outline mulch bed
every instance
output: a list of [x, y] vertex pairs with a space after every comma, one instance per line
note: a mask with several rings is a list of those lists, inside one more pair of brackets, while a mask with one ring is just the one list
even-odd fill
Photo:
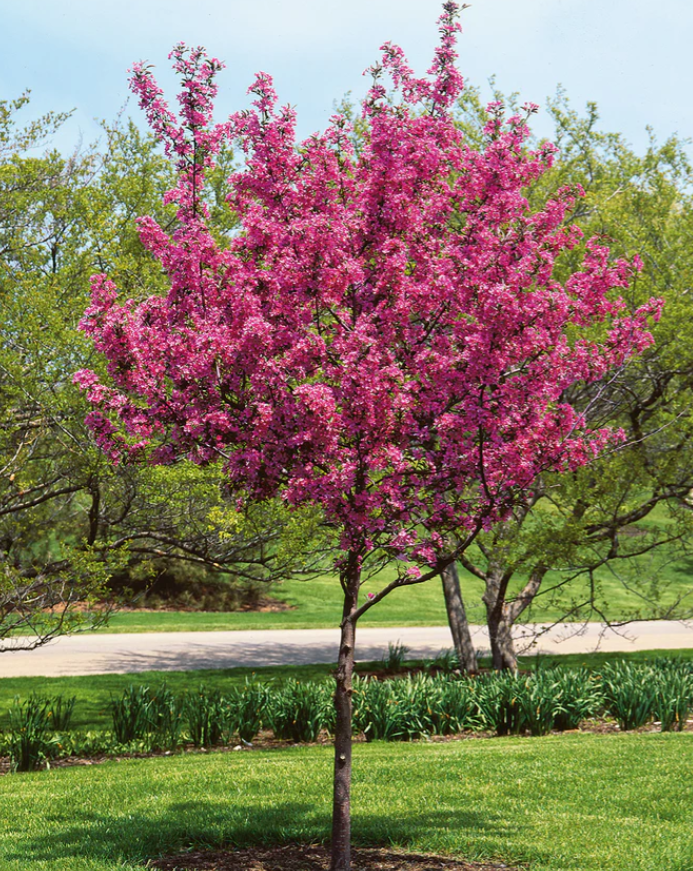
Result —
[[[290, 844], [276, 847], [249, 848], [223, 851], [194, 851], [151, 861], [148, 867], [166, 871], [329, 871], [329, 850], [324, 846]], [[390, 849], [361, 848], [352, 850], [352, 871], [520, 871], [502, 863], [478, 863], [438, 856], [395, 852]]]

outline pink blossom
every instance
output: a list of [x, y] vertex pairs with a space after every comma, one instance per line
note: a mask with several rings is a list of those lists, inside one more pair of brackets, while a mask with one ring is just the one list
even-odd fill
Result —
[[[447, 2], [440, 23], [441, 40], [427, 78], [416, 78], [399, 47], [386, 43], [362, 112], [368, 133], [357, 153], [345, 117], [333, 116], [328, 130], [296, 145], [294, 110], [280, 107], [270, 75], [259, 72], [250, 88], [253, 106], [217, 124], [212, 115], [221, 63], [197, 49], [176, 46], [170, 56], [182, 81], [177, 113], [167, 103], [148, 66], [134, 64], [131, 85], [179, 176], [165, 199], [178, 207], [178, 226], [170, 232], [148, 216], [138, 220], [140, 239], [169, 277], [169, 293], [137, 304], [118, 298], [116, 286], [103, 274], [92, 279], [92, 301], [80, 325], [109, 363], [106, 382], [83, 370], [75, 376], [94, 408], [87, 422], [110, 457], [168, 463], [183, 455], [202, 464], [223, 456], [229, 489], [249, 500], [282, 495], [288, 505], [318, 504], [358, 566], [376, 550], [409, 562], [408, 580], [417, 580], [420, 565], [435, 566], [451, 530], [477, 531], [498, 520], [543, 471], [574, 468], [590, 460], [618, 436], [607, 431], [586, 431], [580, 417], [563, 398], [571, 384], [598, 380], [652, 343], [647, 324], [660, 313], [656, 299], [632, 313], [619, 296], [640, 263], [614, 259], [601, 243], [589, 241], [583, 263], [561, 284], [556, 267], [562, 254], [575, 248], [582, 234], [568, 219], [581, 190], [560, 190], [533, 212], [524, 191], [552, 165], [554, 146], [527, 147], [527, 119], [537, 108], [530, 104], [508, 119], [500, 102], [489, 106], [483, 146], [467, 144], [455, 123], [453, 110], [463, 82], [456, 68], [457, 4]], [[245, 162], [228, 180], [227, 204], [239, 220], [239, 231], [223, 246], [215, 239], [204, 202], [206, 178], [222, 145], [232, 145]], [[393, 103], [382, 80], [388, 78], [400, 97]]]

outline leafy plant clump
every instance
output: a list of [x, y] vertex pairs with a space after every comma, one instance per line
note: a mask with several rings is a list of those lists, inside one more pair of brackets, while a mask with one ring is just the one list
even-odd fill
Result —
[[403, 667], [408, 653], [410, 652], [407, 646], [398, 641], [395, 643], [390, 642], [388, 645], [388, 653], [383, 662], [388, 671], [395, 672], [401, 671]]
[[[587, 718], [614, 718], [621, 730], [637, 729], [653, 721], [664, 731], [682, 731], [693, 708], [693, 671], [689, 664], [673, 660], [657, 660], [643, 665], [618, 660], [598, 671], [585, 668], [553, 667], [526, 674], [493, 672], [474, 677], [458, 674], [423, 672], [381, 679], [375, 676], [355, 679], [353, 693], [353, 730], [367, 741], [408, 741], [483, 731], [501, 736], [526, 734], [536, 736], [578, 728]], [[224, 692], [204, 686], [177, 696], [168, 686], [129, 685], [119, 699], [111, 700], [112, 731], [70, 731], [70, 724], [76, 698], [31, 696], [24, 701], [16, 698], [7, 718], [9, 729], [0, 735], [0, 755], [9, 756], [12, 771], [29, 771], [48, 765], [55, 757], [112, 755], [176, 750], [185, 745], [206, 749], [238, 741], [249, 747], [262, 730], [269, 730], [275, 740], [308, 743], [335, 732], [335, 716], [332, 685], [327, 681], [291, 681], [278, 685], [247, 681]]]
[[617, 720], [620, 728], [625, 731], [635, 729], [645, 725], [654, 716], [657, 698], [657, 681], [656, 674], [652, 667], [625, 662], [618, 662], [610, 665], [602, 671], [601, 680], [603, 688], [606, 712]]
[[324, 682], [301, 683], [300, 681], [292, 681], [270, 695], [269, 708], [269, 720], [276, 738], [300, 742], [315, 742], [322, 731], [334, 731], [334, 710], [331, 685]]
[[247, 680], [242, 688], [234, 688], [229, 695], [229, 704], [232, 720], [231, 724], [240, 741], [249, 745], [253, 741], [263, 726], [268, 716], [268, 709], [270, 693], [269, 687], [256, 683], [252, 683]]
[[114, 735], [117, 741], [123, 745], [145, 737], [150, 729], [150, 709], [152, 704], [151, 691], [148, 686], [138, 685], [131, 685], [125, 689], [121, 698], [116, 700], [112, 700], [110, 704]]
[[33, 771], [44, 765], [49, 765], [49, 760], [57, 756], [60, 747], [59, 737], [54, 733], [51, 715], [51, 700], [37, 696], [32, 696], [22, 703], [18, 698], [9, 712], [10, 731], [7, 744], [12, 771]]

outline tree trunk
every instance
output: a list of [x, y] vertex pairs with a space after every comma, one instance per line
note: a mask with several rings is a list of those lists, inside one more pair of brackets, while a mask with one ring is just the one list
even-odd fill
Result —
[[336, 720], [335, 729], [335, 755], [331, 857], [330, 871], [350, 871], [351, 850], [350, 813], [351, 760], [352, 756], [352, 682], [355, 647], [355, 622], [349, 619], [358, 606], [360, 567], [355, 554], [350, 554], [344, 579], [344, 607], [336, 678], [335, 703]]
[[486, 607], [487, 621], [492, 657], [492, 665], [495, 670], [508, 670], [517, 671], [517, 658], [514, 647], [512, 632], [514, 621], [509, 605], [506, 599], [509, 583], [513, 573], [501, 560], [489, 560], [485, 578], [485, 589], [483, 600]]
[[512, 622], [507, 619], [504, 613], [499, 616], [492, 614], [488, 616], [488, 625], [492, 656], [492, 664], [494, 669], [501, 670], [507, 669], [516, 672], [518, 665], [512, 634]]
[[521, 615], [532, 603], [540, 588], [548, 567], [542, 565], [535, 565], [531, 572], [529, 579], [520, 593], [511, 601], [506, 601], [508, 581], [511, 575], [507, 572], [502, 575], [497, 568], [487, 575], [487, 587], [484, 599], [487, 604], [487, 614], [494, 668], [517, 671], [517, 657], [512, 636], [512, 629]]
[[456, 563], [453, 562], [442, 571], [441, 577], [449, 625], [460, 666], [464, 671], [470, 674], [478, 674], [477, 658], [473, 645], [461, 592]]

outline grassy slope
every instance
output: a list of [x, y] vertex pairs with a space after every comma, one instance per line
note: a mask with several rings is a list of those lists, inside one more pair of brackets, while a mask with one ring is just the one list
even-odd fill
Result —
[[[573, 734], [539, 739], [516, 738], [413, 745], [359, 745], [355, 748], [354, 837], [360, 843], [391, 843], [410, 849], [526, 863], [531, 871], [689, 871], [693, 866], [693, 780], [687, 775], [693, 764], [693, 734], [599, 735]], [[194, 846], [325, 839], [329, 830], [331, 748], [312, 747], [273, 751], [200, 755], [107, 763], [99, 766], [11, 776], [0, 778], [0, 867], [5, 871], [105, 871], [142, 868], [148, 858]]]
[[[273, 613], [223, 613], [133, 612], [117, 614], [106, 631], [123, 632], [242, 629], [300, 629], [338, 626], [341, 613], [341, 590], [335, 577], [323, 577], [312, 581], [291, 580], [284, 583], [275, 591], [275, 596], [293, 606], [293, 610]], [[361, 626], [424, 626], [445, 625], [447, 621], [441, 586], [437, 579], [423, 584], [395, 591], [364, 616], [360, 622]], [[652, 610], [643, 605], [642, 590], [627, 590], [621, 582], [606, 572], [600, 578], [603, 599], [609, 602], [610, 619], [625, 619], [638, 609], [643, 609], [643, 616], [650, 616]], [[665, 606], [684, 594], [689, 593], [688, 607], [693, 607], [693, 572], [686, 562], [666, 567], [661, 579], [666, 586], [659, 605]], [[484, 613], [481, 603], [482, 583], [477, 579], [462, 572], [462, 585], [470, 622], [484, 623]], [[549, 597], [541, 598], [528, 614], [526, 622], [545, 622], [560, 619], [565, 611], [551, 603]], [[577, 602], [587, 597], [586, 589], [575, 586], [571, 595]], [[364, 587], [364, 593], [379, 588], [375, 582]], [[643, 565], [643, 577], [647, 578], [647, 567]]]

